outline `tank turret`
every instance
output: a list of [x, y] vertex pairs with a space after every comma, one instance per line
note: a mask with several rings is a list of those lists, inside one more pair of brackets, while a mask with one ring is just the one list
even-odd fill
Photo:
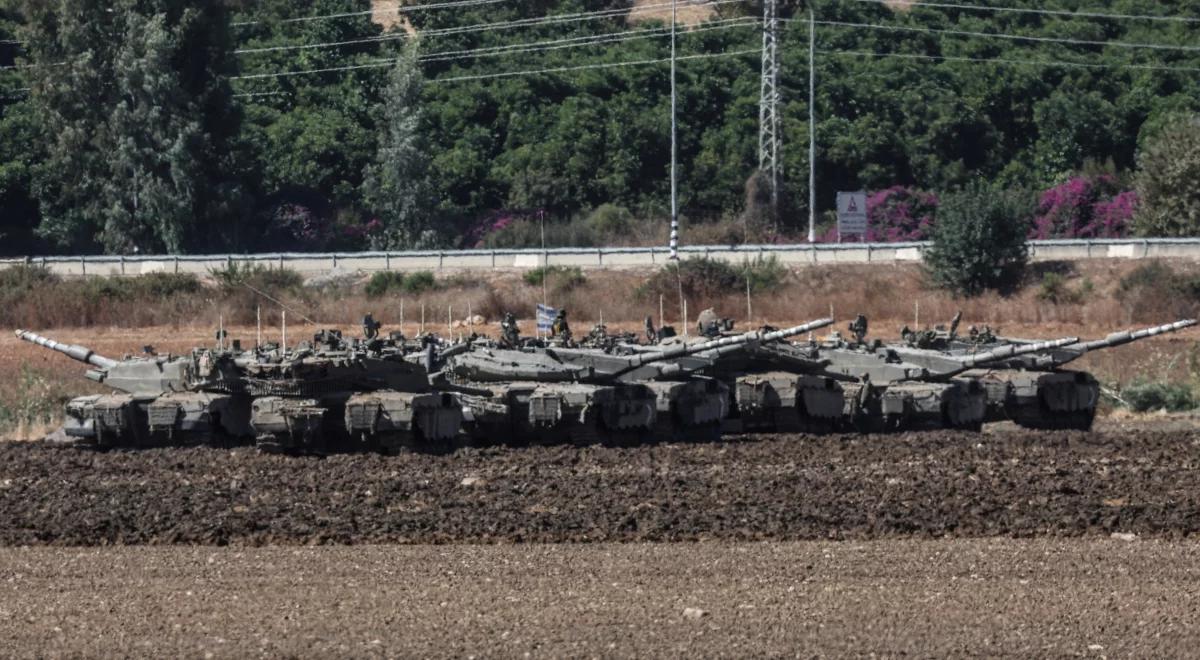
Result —
[[[1028, 428], [1047, 429], [1091, 429], [1099, 402], [1100, 386], [1095, 377], [1085, 371], [1072, 371], [1061, 368], [1091, 352], [1115, 347], [1195, 326], [1198, 322], [1189, 319], [1138, 330], [1113, 333], [1102, 339], [1048, 347], [1035, 340], [998, 336], [988, 330], [965, 339], [951, 335], [939, 336], [933, 341], [914, 343], [910, 332], [905, 343], [892, 347], [904, 360], [928, 366], [943, 365], [945, 359], [971, 358], [976, 366], [963, 373], [964, 377], [974, 378], [984, 386], [988, 396], [988, 421], [1010, 420]], [[997, 353], [1001, 349], [1014, 346], [1024, 349], [1014, 354]], [[1028, 350], [1027, 346], [1044, 346], [1039, 350]]]
[[494, 396], [487, 399], [466, 398], [477, 436], [489, 438], [535, 438], [543, 442], [605, 443], [622, 444], [649, 440], [690, 440], [719, 438], [722, 422], [729, 409], [728, 388], [718, 380], [693, 377], [729, 352], [745, 350], [747, 346], [780, 340], [827, 326], [833, 321], [826, 319], [782, 330], [754, 332], [696, 342], [646, 348], [627, 347], [623, 352], [581, 348], [531, 348], [519, 350], [478, 347], [450, 358], [445, 370], [466, 386], [488, 388]]

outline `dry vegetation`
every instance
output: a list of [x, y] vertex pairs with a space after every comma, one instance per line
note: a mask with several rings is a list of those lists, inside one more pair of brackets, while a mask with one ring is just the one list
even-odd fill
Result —
[[[965, 324], [990, 325], [1014, 336], [1096, 338], [1118, 329], [1161, 323], [1197, 313], [1197, 299], [1188, 288], [1200, 272], [1200, 265], [1177, 261], [1144, 282], [1131, 276], [1142, 264], [1120, 260], [1096, 261], [1034, 264], [1021, 289], [1009, 295], [990, 294], [974, 299], [956, 299], [928, 285], [920, 265], [856, 265], [786, 268], [776, 264], [682, 271], [690, 317], [710, 306], [746, 327], [745, 279], [719, 284], [718, 279], [751, 275], [753, 323], [783, 326], [832, 315], [842, 324], [859, 312], [870, 316], [872, 336], [895, 339], [901, 326], [915, 324], [918, 307], [921, 326], [945, 322], [962, 309]], [[268, 271], [238, 275], [290, 307], [289, 336], [300, 338], [322, 327], [339, 327], [354, 334], [363, 315], [370, 312], [389, 329], [400, 329], [409, 335], [419, 331], [423, 308], [426, 330], [446, 333], [449, 321], [479, 314], [487, 320], [480, 333], [496, 333], [496, 321], [508, 310], [518, 314], [526, 331], [533, 332], [533, 307], [543, 299], [542, 274], [549, 304], [567, 308], [578, 333], [603, 318], [610, 328], [640, 330], [644, 317], [659, 319], [660, 294], [667, 323], [678, 324], [680, 306], [674, 272], [552, 270], [545, 273], [513, 272], [443, 274], [389, 279], [388, 286], [368, 296], [369, 276], [353, 276], [317, 287], [291, 272]], [[211, 343], [215, 326], [223, 319], [233, 336], [250, 343], [255, 337], [255, 309], [261, 306], [266, 338], [279, 336], [280, 306], [241, 286], [227, 272], [202, 280], [168, 277], [74, 280], [7, 277], [0, 271], [0, 327], [41, 330], [63, 342], [87, 344], [102, 354], [119, 356], [140, 351], [148, 343], [165, 353]], [[0, 433], [33, 436], [54, 420], [66, 397], [100, 391], [82, 376], [84, 368], [66, 358], [21, 342], [6, 330], [0, 339]], [[1110, 384], [1126, 384], [1137, 378], [1153, 381], [1192, 381], [1200, 369], [1200, 351], [1193, 331], [1091, 355], [1078, 363]]]

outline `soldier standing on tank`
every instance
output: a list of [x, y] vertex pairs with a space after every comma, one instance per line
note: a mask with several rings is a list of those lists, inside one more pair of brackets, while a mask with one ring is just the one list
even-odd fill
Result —
[[500, 344], [506, 348], [518, 348], [520, 341], [520, 335], [515, 316], [510, 312], [506, 312], [501, 322], [501, 331]]
[[381, 327], [381, 323], [375, 320], [372, 313], [368, 312], [364, 317], [362, 322], [364, 337], [368, 340], [373, 340], [377, 338]]
[[572, 336], [567, 317], [567, 310], [562, 308], [558, 313], [552, 324], [551, 331], [552, 335], [565, 343], [570, 343]]

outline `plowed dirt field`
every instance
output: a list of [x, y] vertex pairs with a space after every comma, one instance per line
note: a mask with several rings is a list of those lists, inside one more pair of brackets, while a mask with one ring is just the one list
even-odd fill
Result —
[[1194, 657], [1200, 638], [1200, 553], [1194, 542], [1092, 539], [961, 539], [930, 541], [569, 545], [270, 548], [0, 548], [0, 647], [5, 657], [533, 657], [988, 657]]
[[1200, 531], [1200, 434], [1193, 430], [1160, 431], [1116, 428], [1089, 434], [1003, 431], [980, 435], [946, 432], [888, 436], [764, 437], [719, 444], [580, 449], [565, 447], [460, 451], [452, 456], [338, 456], [315, 458], [262, 455], [251, 449], [171, 449], [99, 453], [38, 443], [0, 443], [0, 545], [428, 543], [727, 541], [923, 537], [1065, 536], [1133, 533], [1144, 536], [1181, 537]]

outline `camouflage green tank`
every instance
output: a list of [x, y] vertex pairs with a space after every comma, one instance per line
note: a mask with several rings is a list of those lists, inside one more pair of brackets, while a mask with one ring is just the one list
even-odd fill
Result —
[[229, 347], [197, 348], [185, 355], [155, 355], [127, 356], [119, 360], [101, 356], [82, 346], [64, 345], [27, 331], [17, 331], [17, 336], [93, 366], [86, 377], [116, 391], [112, 394], [78, 397], [67, 404], [64, 431], [81, 442], [103, 447], [252, 442], [269, 451], [334, 451], [375, 449], [391, 452], [404, 448], [436, 448], [452, 441], [461, 429], [461, 406], [453, 394], [432, 388], [427, 370], [392, 341], [347, 342], [336, 332], [323, 332], [292, 350], [271, 346], [244, 351], [236, 341]]
[[[1195, 320], [1181, 320], [1176, 322], [1129, 332], [1118, 332], [1101, 339], [1003, 357], [980, 363], [979, 368], [966, 372], [963, 376], [979, 380], [987, 393], [987, 421], [1012, 421], [1023, 427], [1038, 429], [1091, 429], [1100, 397], [1100, 386], [1093, 374], [1062, 368], [1090, 352], [1119, 346], [1166, 333], [1171, 333], [1197, 325]], [[1038, 341], [997, 336], [990, 328], [971, 329], [966, 337], [960, 337], [957, 332], [961, 314], [955, 317], [949, 328], [918, 332], [902, 331], [904, 342], [893, 347], [904, 359], [921, 364], [937, 362], [944, 356], [959, 357], [976, 355], [1008, 346], [1025, 347], [1036, 345]]]

